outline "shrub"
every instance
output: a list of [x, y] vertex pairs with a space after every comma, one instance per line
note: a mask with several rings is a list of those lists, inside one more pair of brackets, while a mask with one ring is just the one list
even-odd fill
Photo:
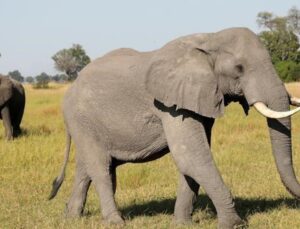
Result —
[[299, 81], [300, 79], [300, 64], [298, 64], [292, 61], [280, 61], [275, 64], [275, 68], [280, 78], [285, 82]]

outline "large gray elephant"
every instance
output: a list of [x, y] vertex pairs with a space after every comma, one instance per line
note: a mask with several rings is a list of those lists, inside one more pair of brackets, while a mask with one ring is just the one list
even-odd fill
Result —
[[191, 220], [194, 199], [201, 184], [212, 201], [218, 213], [218, 223], [220, 228], [232, 228], [243, 223], [235, 209], [231, 193], [224, 183], [213, 160], [210, 148], [211, 131], [215, 118], [222, 116], [226, 105], [233, 101], [240, 102], [246, 113], [252, 104], [267, 117], [275, 160], [282, 181], [290, 193], [300, 198], [300, 187], [295, 176], [292, 164], [290, 115], [296, 111], [289, 111], [290, 98], [283, 84], [277, 75], [271, 63], [269, 54], [255, 34], [246, 28], [232, 28], [215, 33], [190, 35], [174, 40], [157, 50], [149, 52], [140, 52], [130, 49], [118, 49], [94, 61], [82, 70], [78, 78], [64, 96], [63, 110], [67, 133], [67, 143], [65, 159], [60, 175], [54, 180], [50, 199], [55, 196], [63, 181], [72, 137], [76, 147], [76, 173], [73, 191], [66, 208], [67, 216], [80, 216], [83, 211], [89, 186], [93, 182], [99, 195], [103, 219], [110, 223], [124, 223], [121, 215], [116, 206], [114, 195], [116, 188], [116, 167], [127, 162], [143, 162], [157, 159], [170, 151], [180, 173], [180, 178], [174, 215], [177, 222], [187, 222]]
[[0, 117], [3, 121], [4, 126], [7, 140], [11, 140], [17, 136], [21, 133], [20, 125], [23, 115], [25, 104], [25, 92], [22, 84], [15, 80], [11, 79], [6, 76], [0, 75]]

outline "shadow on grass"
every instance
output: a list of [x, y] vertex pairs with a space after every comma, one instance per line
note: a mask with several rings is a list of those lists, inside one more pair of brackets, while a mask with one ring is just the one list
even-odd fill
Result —
[[[272, 211], [274, 209], [284, 206], [288, 208], [296, 209], [300, 208], [300, 202], [295, 199], [289, 198], [270, 199], [266, 199], [260, 198], [261, 199], [251, 198], [250, 199], [244, 198], [235, 198], [235, 203], [238, 214], [244, 219], [248, 217], [257, 213]], [[126, 218], [133, 218], [139, 216], [151, 216], [159, 214], [173, 214], [174, 210], [175, 203], [175, 199], [165, 199], [161, 200], [154, 200], [147, 203], [141, 204], [131, 205], [120, 210]], [[213, 214], [213, 217], [216, 217], [216, 212], [214, 207], [211, 201], [207, 195], [200, 194], [198, 197], [194, 207], [195, 210], [205, 210]]]
[[45, 125], [41, 125], [37, 126], [32, 126], [28, 128], [21, 128], [21, 132], [19, 133], [17, 137], [19, 138], [20, 137], [37, 136], [47, 136], [51, 134], [51, 129]]

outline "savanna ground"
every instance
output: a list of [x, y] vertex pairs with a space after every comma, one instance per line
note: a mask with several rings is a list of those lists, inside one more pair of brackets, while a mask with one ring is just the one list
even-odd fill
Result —
[[[77, 219], [65, 219], [63, 214], [65, 205], [71, 192], [75, 165], [73, 147], [67, 171], [66, 179], [57, 197], [51, 201], [47, 200], [53, 178], [57, 175], [61, 167], [65, 142], [64, 127], [60, 108], [63, 95], [67, 87], [66, 85], [52, 85], [50, 89], [44, 89], [36, 90], [26, 85], [27, 101], [25, 115], [22, 123], [23, 135], [12, 142], [5, 141], [3, 137], [3, 126], [0, 127], [0, 228], [101, 228], [101, 219], [98, 199], [94, 187], [90, 189], [85, 211], [85, 217]], [[226, 108], [226, 113], [224, 117], [217, 120], [213, 131], [212, 148], [214, 157], [225, 181], [232, 191], [236, 201], [236, 207], [241, 216], [249, 221], [249, 228], [300, 228], [300, 204], [285, 189], [281, 183], [277, 173], [271, 151], [270, 143], [265, 119], [252, 109], [249, 116], [245, 117], [241, 108], [236, 103]], [[126, 219], [126, 228], [174, 228], [172, 221], [172, 215], [176, 196], [177, 172], [171, 157], [169, 155], [153, 162], [142, 164], [129, 164], [122, 166], [118, 169], [118, 184], [116, 198], [119, 207]], [[195, 223], [183, 228], [215, 228], [217, 224], [216, 214], [212, 204], [202, 189], [197, 202], [193, 219]], [[294, 162], [296, 173], [300, 179], [300, 114], [293, 117], [293, 138]], [[300, 97], [300, 84], [289, 84], [288, 88]]]

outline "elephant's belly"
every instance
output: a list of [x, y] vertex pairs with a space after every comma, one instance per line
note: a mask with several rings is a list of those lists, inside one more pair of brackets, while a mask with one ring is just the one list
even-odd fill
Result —
[[161, 140], [160, 141], [152, 142], [154, 143], [146, 147], [144, 147], [140, 150], [132, 149], [125, 150], [121, 149], [111, 151], [111, 156], [116, 159], [122, 163], [130, 162], [134, 163], [138, 163], [151, 161], [159, 158], [163, 156], [168, 153], [169, 153], [169, 149], [165, 141]]
[[138, 162], [149, 161], [157, 158], [167, 153], [167, 144], [166, 140], [160, 120], [155, 116], [149, 113], [145, 112], [146, 113], [140, 113], [140, 115], [132, 116], [130, 120], [123, 117], [122, 122], [120, 122], [117, 129], [113, 129], [110, 125], [108, 128], [110, 142], [109, 147], [109, 151], [111, 155], [115, 158], [119, 160], [131, 162]]
[[[117, 91], [111, 91], [108, 89], [102, 88], [96, 91], [99, 99], [95, 100], [91, 95], [89, 98], [90, 89], [83, 88], [80, 92], [79, 100], [70, 101], [72, 109], [76, 108], [74, 115], [78, 121], [78, 125], [84, 130], [92, 130], [97, 139], [103, 148], [113, 157], [119, 160], [134, 162], [149, 160], [154, 157], [158, 157], [167, 146], [166, 140], [163, 129], [161, 120], [154, 112], [151, 108], [153, 105], [153, 100], [150, 96], [146, 96], [143, 91], [133, 90], [130, 91], [123, 88]], [[88, 106], [94, 108], [88, 111], [84, 108]], [[68, 114], [71, 112], [65, 112]]]
[[168, 151], [166, 140], [163, 134], [152, 135], [148, 133], [137, 132], [134, 136], [119, 136], [119, 140], [111, 142], [109, 151], [112, 157], [125, 162], [141, 162], [150, 161], [160, 157], [167, 153]]

